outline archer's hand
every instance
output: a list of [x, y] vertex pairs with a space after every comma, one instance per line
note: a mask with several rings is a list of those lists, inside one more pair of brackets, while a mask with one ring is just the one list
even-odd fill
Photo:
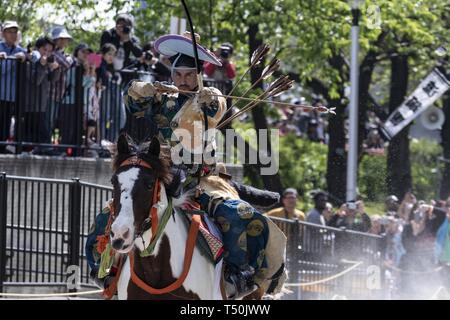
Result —
[[210, 105], [216, 98], [213, 94], [215, 93], [213, 89], [212, 88], [204, 87], [205, 88], [201, 89], [198, 95], [198, 103], [201, 104], [205, 104]]
[[156, 93], [156, 89], [151, 82], [146, 82], [134, 81], [128, 90], [128, 94], [131, 98], [135, 100], [139, 100], [143, 98], [154, 97]]
[[157, 92], [164, 93], [176, 93], [178, 92], [178, 88], [176, 86], [162, 83], [157, 81], [156, 80], [153, 84]]

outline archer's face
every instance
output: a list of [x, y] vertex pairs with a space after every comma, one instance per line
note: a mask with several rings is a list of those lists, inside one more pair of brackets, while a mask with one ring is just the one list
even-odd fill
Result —
[[175, 69], [173, 72], [172, 79], [176, 87], [182, 90], [192, 91], [196, 89], [198, 85], [196, 69]]

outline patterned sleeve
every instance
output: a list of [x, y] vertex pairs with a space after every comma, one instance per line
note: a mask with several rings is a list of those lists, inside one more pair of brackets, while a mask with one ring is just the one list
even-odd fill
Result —
[[126, 109], [134, 116], [138, 118], [145, 117], [149, 118], [155, 114], [157, 109], [163, 104], [166, 98], [165, 94], [154, 97], [148, 97], [137, 101], [127, 94], [130, 87], [135, 80], [131, 80], [128, 84], [124, 89], [123, 94], [123, 99]]

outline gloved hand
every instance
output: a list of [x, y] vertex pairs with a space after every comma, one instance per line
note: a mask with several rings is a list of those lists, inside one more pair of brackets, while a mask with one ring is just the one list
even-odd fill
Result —
[[143, 98], [146, 98], [155, 96], [156, 92], [156, 90], [152, 83], [148, 82], [134, 81], [131, 85], [128, 90], [128, 94], [131, 98], [135, 100], [139, 100]]
[[200, 104], [204, 104], [209, 105], [215, 101], [217, 101], [217, 96], [214, 96], [215, 93], [213, 89], [208, 87], [205, 87], [199, 92], [198, 97], [198, 103]]
[[176, 93], [178, 92], [178, 88], [176, 86], [163, 83], [156, 81], [155, 81], [153, 85], [158, 92], [165, 93]]

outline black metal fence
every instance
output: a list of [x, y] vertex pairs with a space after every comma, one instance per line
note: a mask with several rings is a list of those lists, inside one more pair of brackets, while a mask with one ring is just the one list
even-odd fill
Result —
[[[148, 136], [150, 126], [147, 119], [135, 119], [126, 113], [121, 94], [130, 80], [139, 79], [145, 81], [154, 81], [155, 75], [149, 72], [134, 70], [123, 70], [100, 83], [93, 74], [86, 73], [82, 66], [75, 64], [64, 70], [60, 68], [53, 70], [41, 65], [39, 61], [28, 61], [22, 62], [14, 58], [0, 59], [0, 153], [7, 151], [17, 154], [34, 149], [34, 153], [54, 154], [59, 155], [63, 153], [76, 156], [90, 155], [89, 150], [101, 150], [100, 140], [116, 141], [120, 131], [124, 129], [138, 140]], [[231, 88], [231, 83], [206, 79], [204, 85], [218, 87], [225, 95]]]
[[[289, 283], [302, 285], [289, 287], [294, 293], [292, 299], [331, 299], [337, 296], [344, 296], [349, 299], [383, 299], [385, 292], [383, 264], [384, 237], [349, 230], [332, 228], [295, 220], [290, 220], [279, 218], [271, 218], [288, 237], [287, 256], [287, 268], [289, 275]], [[346, 273], [344, 272], [355, 265], [359, 266]], [[318, 284], [306, 285], [314, 282]]]
[[84, 252], [84, 245], [90, 226], [94, 220], [95, 215], [100, 212], [106, 202], [112, 195], [112, 189], [107, 187], [82, 182], [77, 179], [67, 180], [60, 180], [11, 176], [1, 175], [0, 176], [0, 232], [1, 236], [0, 251], [0, 293], [6, 285], [44, 284], [65, 286], [67, 278], [67, 269], [70, 265], [79, 266], [81, 284], [89, 284], [89, 271]]
[[[85, 258], [84, 247], [89, 229], [95, 217], [112, 196], [112, 188], [83, 182], [77, 179], [62, 180], [9, 176], [3, 173], [0, 178], [0, 293], [7, 285], [56, 285], [65, 286], [68, 276], [67, 271], [69, 266], [79, 266], [81, 284], [89, 284], [89, 269]], [[293, 287], [295, 293], [288, 298], [297, 299], [330, 299], [339, 294], [354, 299], [382, 299], [384, 295], [384, 283], [382, 276], [383, 238], [362, 233], [320, 226], [303, 222], [276, 218], [272, 220], [284, 231], [288, 238], [287, 257], [287, 267], [289, 274], [289, 283], [305, 283], [332, 278], [331, 280], [304, 287]], [[361, 262], [359, 266], [347, 274], [333, 278], [356, 262]], [[378, 284], [370, 279], [375, 279], [377, 270], [380, 278]]]

